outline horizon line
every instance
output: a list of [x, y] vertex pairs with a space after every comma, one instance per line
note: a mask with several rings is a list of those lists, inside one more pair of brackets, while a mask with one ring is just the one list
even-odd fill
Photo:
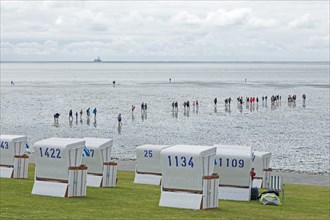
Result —
[[322, 62], [326, 63], [330, 63], [330, 61], [329, 60], [311, 61], [294, 61], [296, 60], [288, 61], [280, 61], [282, 60], [274, 61], [262, 61], [264, 60], [254, 61], [188, 61], [190, 60], [182, 61], [132, 61], [103, 61], [99, 62], [91, 61], [66, 61], [62, 60], [44, 61], [20, 61], [10, 60], [4, 61], [0, 60], [0, 63], [7, 63], [14, 62], [19, 63], [17, 62], [34, 63], [49, 63], [53, 62], [53, 63], [57, 62], [68, 63], [75, 63], [73, 62], [80, 63], [274, 63], [278, 62], [285, 63], [304, 63], [308, 62], [313, 63], [318, 63]]

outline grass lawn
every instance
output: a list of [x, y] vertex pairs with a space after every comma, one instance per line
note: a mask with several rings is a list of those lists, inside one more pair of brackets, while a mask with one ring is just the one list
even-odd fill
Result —
[[160, 191], [160, 186], [140, 185], [133, 183], [134, 176], [134, 172], [128, 171], [118, 171], [118, 184], [117, 188], [87, 188], [87, 196], [83, 198], [62, 198], [32, 195], [33, 180], [34, 174], [34, 166], [29, 164], [29, 179], [0, 179], [0, 219], [113, 219], [268, 219], [330, 219], [330, 194], [329, 187], [322, 187], [298, 185], [287, 184], [285, 187], [285, 203], [281, 206], [265, 206], [258, 203], [258, 201], [243, 202], [229, 201], [219, 201], [219, 208], [208, 210], [190, 210], [171, 208], [159, 207]]

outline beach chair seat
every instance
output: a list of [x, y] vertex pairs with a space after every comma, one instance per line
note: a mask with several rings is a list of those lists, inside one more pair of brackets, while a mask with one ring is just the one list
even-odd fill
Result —
[[284, 200], [284, 186], [285, 184], [283, 182], [283, 177], [281, 176], [270, 176], [268, 186], [268, 190], [277, 192], [280, 196], [280, 193], [282, 193], [282, 204]]

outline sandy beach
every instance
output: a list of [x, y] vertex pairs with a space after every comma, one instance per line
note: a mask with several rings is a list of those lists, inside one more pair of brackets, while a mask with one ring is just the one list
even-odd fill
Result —
[[[1, 134], [22, 134], [28, 136], [28, 145], [49, 137], [77, 138], [88, 137], [110, 138], [114, 140], [113, 155], [120, 160], [135, 160], [135, 147], [144, 144], [186, 144], [211, 146], [215, 144], [238, 145], [251, 146], [255, 151], [272, 152], [272, 169], [320, 174], [329, 173], [329, 117], [325, 117], [329, 111], [328, 66], [324, 63], [124, 63], [103, 63], [99, 65], [92, 63], [22, 63], [18, 66], [12, 63], [3, 64], [1, 88]], [[74, 113], [83, 112], [82, 117], [69, 122], [68, 115], [71, 108]], [[85, 113], [89, 109], [97, 108], [97, 118], [92, 117], [88, 120]], [[259, 97], [259, 103], [251, 104], [245, 101], [246, 97]], [[141, 102], [148, 103], [147, 114], [142, 114], [140, 108]], [[287, 103], [287, 96], [297, 94], [297, 102]], [[54, 125], [52, 116], [56, 113], [61, 114], [58, 125]], [[271, 99], [272, 95], [281, 96], [281, 101], [272, 104]], [[177, 101], [179, 105], [176, 112], [172, 111], [171, 103]], [[191, 104], [190, 110], [184, 110], [183, 104], [189, 100]], [[236, 101], [236, 97], [243, 97], [244, 103], [241, 107]], [[117, 118], [120, 112], [122, 119], [122, 127], [118, 127]], [[232, 101], [230, 106], [226, 106], [224, 100], [231, 97]], [[302, 93], [307, 95], [306, 103], [302, 102]], [[198, 108], [193, 106], [197, 99], [199, 103]], [[268, 101], [261, 101], [264, 96], [268, 96]], [[136, 106], [135, 112], [131, 110], [132, 104]], [[218, 102], [215, 107], [214, 100], [217, 96]], [[11, 79], [16, 85], [10, 85]], [[116, 85], [111, 84], [115, 78]], [[248, 82], [243, 81], [247, 76]], [[60, 72], [62, 77], [57, 78]], [[171, 78], [171, 83], [167, 82]]]

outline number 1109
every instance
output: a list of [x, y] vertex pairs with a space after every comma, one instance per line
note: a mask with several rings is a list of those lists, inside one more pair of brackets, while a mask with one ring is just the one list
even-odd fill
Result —
[[[222, 158], [219, 158], [219, 165], [220, 167], [224, 166], [228, 167], [232, 166], [230, 167], [236, 167], [243, 168], [244, 166], [244, 160], [240, 159], [239, 160], [235, 159], [230, 160], [230, 159], [227, 158], [227, 159], [223, 161]], [[215, 160], [215, 165], [217, 165], [217, 160]]]

